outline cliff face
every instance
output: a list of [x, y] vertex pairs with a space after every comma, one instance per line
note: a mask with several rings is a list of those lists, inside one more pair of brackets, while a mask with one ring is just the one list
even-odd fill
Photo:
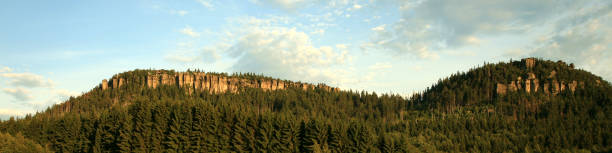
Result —
[[[257, 79], [259, 80], [241, 78], [239, 77], [225, 76], [216, 74], [200, 72], [181, 72], [170, 74], [164, 71], [155, 71], [150, 73], [145, 77], [141, 79], [147, 84], [143, 85], [150, 88], [156, 88], [162, 85], [166, 85], [182, 87], [189, 93], [200, 91], [207, 91], [211, 93], [222, 93], [227, 92], [234, 93], [239, 92], [240, 89], [245, 88], [259, 88], [265, 91], [281, 90], [293, 87], [305, 90], [322, 89], [327, 91], [336, 92], [341, 90], [335, 87], [331, 87], [323, 84], [313, 85], [312, 84], [286, 81], [275, 79]], [[102, 90], [118, 88], [127, 83], [125, 79], [115, 76], [109, 81], [103, 80], [100, 86]]]
[[[542, 81], [538, 80], [535, 74], [531, 72], [527, 73], [524, 77], [527, 79], [523, 80], [519, 75], [515, 80], [508, 83], [497, 83], [496, 88], [496, 93], [499, 95], [503, 95], [509, 92], [516, 92], [520, 90], [530, 93], [543, 92], [547, 94], [551, 94], [555, 95], [559, 93], [568, 89], [573, 93], [576, 89], [578, 87], [584, 88], [584, 81], [579, 81], [575, 80], [569, 81], [558, 81], [555, 76], [556, 76], [556, 71], [552, 70], [548, 75], [546, 81]], [[531, 58], [527, 58], [522, 61], [526, 69], [532, 69], [536, 64], [535, 59]]]

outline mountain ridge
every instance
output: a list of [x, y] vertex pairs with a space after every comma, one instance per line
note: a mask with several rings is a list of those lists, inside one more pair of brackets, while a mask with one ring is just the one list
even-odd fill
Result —
[[[98, 88], [103, 89], [101, 90], [119, 88], [124, 84], [134, 81], [140, 81], [138, 84], [151, 88], [156, 88], [160, 85], [172, 85], [186, 89], [189, 93], [206, 90], [211, 93], [232, 92], [230, 93], [238, 92], [240, 88], [259, 88], [266, 91], [271, 90], [283, 89], [292, 87], [297, 88], [301, 88], [304, 90], [313, 90], [316, 88], [334, 92], [338, 92], [340, 89], [336, 87], [331, 87], [321, 83], [315, 85], [309, 83], [295, 82], [267, 77], [253, 78], [245, 78], [242, 74], [230, 75], [230, 76], [218, 73], [211, 73], [196, 71], [177, 72], [165, 70], [147, 70], [147, 75], [137, 80], [133, 79], [127, 80], [123, 77], [121, 73], [113, 76], [110, 80], [104, 79]], [[247, 74], [246, 76], [255, 76], [257, 75]], [[131, 73], [130, 71], [123, 73]]]
[[[522, 93], [541, 94], [555, 96], [568, 89], [573, 93], [577, 89], [583, 89], [587, 86], [604, 87], [610, 88], [610, 84], [600, 77], [583, 70], [575, 69], [573, 65], [560, 61], [555, 62], [531, 57], [516, 61], [512, 60], [508, 63], [502, 62], [495, 64], [489, 64], [461, 73], [454, 74], [440, 81], [423, 91], [405, 99], [418, 107], [431, 107], [437, 105], [445, 105], [449, 104], [453, 107], [468, 104], [479, 104], [464, 100], [455, 100], [462, 96], [479, 99], [480, 103], [488, 104], [511, 93]], [[280, 89], [322, 90], [328, 92], [346, 92], [337, 87], [331, 87], [322, 83], [314, 84], [297, 82], [248, 73], [237, 73], [230, 75], [225, 73], [203, 72], [199, 70], [180, 72], [172, 70], [145, 70], [138, 69], [115, 74], [109, 79], [103, 79], [101, 83], [91, 91], [84, 94], [85, 95], [95, 91], [99, 91], [119, 89], [123, 86], [127, 85], [139, 90], [146, 89], [155, 89], [162, 86], [182, 90], [188, 95], [195, 93], [220, 94], [236, 94], [248, 88], [253, 89], [260, 89], [264, 91], [274, 91]], [[461, 87], [449, 87], [448, 90], [455, 89], [474, 88], [483, 92], [463, 94], [442, 94], [439, 85], [454, 79], [463, 75], [469, 75], [469, 77], [480, 77], [485, 76], [484, 82], [493, 82], [483, 84], [483, 81], [471, 81]], [[63, 103], [56, 106], [65, 111], [72, 110], [70, 106]], [[470, 73], [476, 71], [482, 71], [484, 68], [486, 72], [479, 76]], [[585, 76], [589, 79], [577, 79], [576, 76]], [[512, 69], [499, 69], [499, 67], [508, 67]], [[427, 97], [437, 97], [431, 100]], [[447, 101], [439, 101], [444, 98]], [[527, 79], [522, 80], [523, 76]], [[473, 87], [469, 85], [478, 85]]]
[[[203, 73], [198, 71], [178, 72], [171, 70], [135, 70], [117, 74], [81, 96], [74, 97], [33, 116], [0, 122], [0, 131], [13, 135], [21, 133], [26, 137], [59, 152], [296, 152], [509, 152], [612, 152], [612, 132], [608, 128], [612, 123], [612, 88], [608, 82], [586, 71], [573, 68], [572, 64], [538, 59], [525, 60], [488, 64], [444, 78], [422, 92], [408, 98], [402, 96], [361, 91], [331, 90], [316, 87], [292, 86], [290, 81], [282, 80], [282, 89], [278, 89], [280, 80], [260, 75], [246, 74]], [[498, 84], [507, 85], [513, 83], [522, 87], [498, 93]], [[544, 84], [555, 82], [559, 87], [549, 84], [550, 92], [544, 92]], [[516, 82], [520, 76], [530, 81], [528, 89], [526, 81]], [[229, 86], [219, 86], [219, 80], [225, 80]], [[240, 84], [242, 78], [254, 82]], [[571, 88], [576, 80], [575, 91]], [[568, 84], [562, 91], [563, 82]]]
[[[610, 83], [591, 73], [580, 69], [575, 69], [573, 64], [568, 64], [562, 61], [557, 62], [535, 58], [526, 58], [518, 61], [510, 60], [510, 62], [486, 63], [482, 66], [471, 69], [465, 72], [459, 72], [448, 77], [441, 79], [430, 87], [423, 91], [415, 94], [411, 99], [415, 102], [419, 103], [425, 107], [432, 107], [435, 105], [466, 105], [489, 104], [510, 94], [517, 94], [526, 96], [531, 95], [541, 95], [548, 97], [558, 95], [564, 96], [565, 91], [569, 91], [571, 95], [579, 89], [581, 93], [586, 87], [603, 88], [610, 88]], [[453, 91], [460, 90], [456, 92]]]

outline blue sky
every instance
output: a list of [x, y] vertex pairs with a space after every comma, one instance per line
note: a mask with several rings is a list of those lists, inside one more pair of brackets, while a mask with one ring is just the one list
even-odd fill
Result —
[[253, 72], [280, 78], [315, 83], [321, 82], [346, 89], [361, 90], [408, 95], [422, 90], [436, 81], [458, 71], [465, 71], [488, 62], [492, 63], [527, 57], [534, 57], [571, 62], [608, 80], [612, 79], [612, 52], [612, 1], [600, 0], [513, 0], [478, 0], [456, 1], [432, 0], [365, 0], [361, 1], [337, 0], [227, 0], [221, 1], [205, 0], [157, 1], [153, 0], [109, 1], [34, 1], [0, 1], [0, 117], [5, 118], [10, 115], [22, 115], [42, 110], [71, 96], [77, 96], [95, 87], [102, 80], [118, 73], [135, 69], [196, 69], [219, 72]]

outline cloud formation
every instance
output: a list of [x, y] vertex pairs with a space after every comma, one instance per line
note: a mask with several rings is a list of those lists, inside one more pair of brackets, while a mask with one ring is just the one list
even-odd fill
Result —
[[187, 35], [191, 37], [199, 37], [200, 35], [200, 33], [194, 31], [190, 26], [187, 26], [181, 30], [180, 29], [180, 33]]
[[396, 1], [399, 6], [399, 12], [403, 15], [398, 21], [383, 28], [382, 27], [373, 29], [375, 33], [372, 37], [369, 43], [364, 45], [366, 49], [374, 49], [383, 50], [395, 55], [401, 55], [406, 54], [423, 59], [438, 59], [438, 51], [449, 48], [456, 48], [468, 45], [476, 45], [481, 43], [479, 37], [484, 36], [496, 36], [506, 34], [511, 34], [522, 33], [534, 26], [547, 22], [550, 17], [555, 14], [564, 10], [570, 2], [551, 0], [534, 1], [530, 0], [517, 0], [513, 1], [499, 0], [482, 0], [452, 1], [438, 0], [416, 1], [407, 0], [403, 1]]
[[33, 110], [20, 110], [12, 108], [11, 109], [1, 108], [0, 109], [0, 120], [4, 120], [8, 119], [12, 116], [16, 116], [19, 117], [24, 116], [28, 114], [34, 113], [37, 111]]
[[0, 69], [0, 73], [9, 72], [10, 72], [13, 70], [9, 67], [3, 67], [1, 68]]
[[544, 57], [562, 60], [575, 63], [590, 71], [602, 76], [608, 80], [612, 79], [612, 71], [609, 67], [612, 63], [612, 34], [612, 2], [605, 2], [601, 3], [596, 3], [589, 5], [583, 5], [580, 9], [572, 10], [571, 15], [561, 19], [555, 23], [556, 30], [533, 44], [534, 48], [525, 51], [528, 56]]
[[236, 60], [236, 63], [231, 67], [233, 71], [248, 72], [255, 72], [284, 78], [306, 80], [310, 81], [329, 82], [335, 78], [334, 72], [328, 68], [335, 65], [342, 64], [348, 59], [347, 51], [340, 49], [343, 47], [314, 46], [306, 33], [282, 27], [251, 27], [248, 32], [239, 37], [236, 42], [228, 50], [229, 55]]
[[[32, 110], [15, 112], [9, 111], [4, 111], [0, 110], [0, 118], [11, 116], [22, 116], [28, 113], [32, 113], [45, 108], [53, 104], [65, 101], [68, 97], [81, 95], [80, 93], [63, 89], [59, 89], [55, 88], [55, 82], [37, 74], [26, 72], [24, 73], [0, 73], [0, 80], [6, 81], [6, 85], [0, 91], [5, 94], [13, 98], [12, 102], [23, 107], [32, 109]], [[9, 100], [4, 101], [9, 103]]]
[[220, 36], [218, 42], [212, 44], [208, 43], [199, 49], [195, 49], [198, 43], [183, 45], [179, 45], [178, 49], [166, 55], [165, 58], [170, 61], [187, 63], [200, 62], [219, 64], [215, 62], [219, 59], [225, 59], [224, 64], [228, 64], [228, 71], [239, 72], [253, 72], [286, 79], [297, 80], [312, 82], [341, 83], [347, 71], [335, 67], [347, 64], [351, 58], [348, 54], [348, 49], [346, 44], [336, 44], [333, 46], [317, 46], [313, 44], [309, 34], [319, 35], [323, 32], [306, 32], [298, 30], [294, 27], [288, 27], [287, 23], [289, 19], [283, 17], [274, 16], [267, 18], [244, 17], [229, 19], [234, 27], [230, 27], [230, 32], [219, 32], [215, 34]]
[[388, 62], [384, 62], [386, 63], [377, 63], [368, 67], [371, 70], [380, 70], [392, 68], [392, 64]]
[[315, 2], [317, 2], [317, 0], [253, 0], [251, 1], [257, 4], [262, 4], [282, 9], [288, 11], [294, 11], [297, 9], [299, 9], [307, 6], [314, 3]]
[[196, 0], [196, 2], [197, 2], [203, 6], [209, 9], [213, 9], [214, 7], [214, 6], [211, 2], [210, 0]]
[[33, 99], [33, 96], [32, 96], [30, 91], [26, 89], [21, 87], [16, 87], [18, 88], [6, 88], [2, 89], [3, 92], [15, 98], [16, 100], [24, 102], [25, 101], [27, 101]]
[[31, 88], [38, 87], [53, 87], [54, 83], [53, 81], [49, 79], [45, 79], [41, 76], [36, 74], [30, 73], [2, 73], [4, 74], [0, 74], [0, 76], [9, 79], [9, 84], [14, 85], [12, 86], [25, 87]]

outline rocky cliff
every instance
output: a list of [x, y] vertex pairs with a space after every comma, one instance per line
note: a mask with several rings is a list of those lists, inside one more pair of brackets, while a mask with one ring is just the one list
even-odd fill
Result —
[[[247, 88], [259, 88], [265, 91], [281, 90], [293, 87], [306, 90], [320, 89], [333, 92], [337, 92], [341, 90], [336, 87], [331, 87], [324, 84], [313, 85], [308, 83], [294, 82], [275, 79], [261, 78], [263, 79], [250, 79], [233, 76], [228, 76], [211, 73], [199, 72], [183, 72], [171, 73], [167, 71], [159, 70], [149, 72], [147, 76], [140, 79], [144, 82], [143, 86], [150, 88], [156, 88], [163, 85], [173, 86], [177, 86], [185, 89], [188, 93], [208, 91], [210, 93], [222, 93], [226, 92], [235, 93], [240, 91], [240, 89]], [[127, 83], [125, 79], [118, 76], [120, 75], [115, 75], [112, 79], [108, 80], [104, 79], [99, 87], [103, 90], [112, 89], [116, 89]]]
[[[510, 92], [524, 91], [528, 93], [532, 93], [543, 92], [547, 94], [551, 94], [555, 95], [559, 93], [568, 89], [573, 92], [579, 87], [584, 89], [584, 81], [572, 80], [571, 81], [559, 80], [556, 77], [556, 70], [551, 70], [544, 80], [539, 80], [537, 76], [533, 72], [529, 72], [523, 75], [523, 77], [518, 77], [514, 80], [507, 83], [497, 83], [496, 88], [496, 93], [501, 96]], [[536, 64], [536, 60], [533, 58], [528, 58], [522, 60], [525, 69], [530, 70], [534, 68]]]

